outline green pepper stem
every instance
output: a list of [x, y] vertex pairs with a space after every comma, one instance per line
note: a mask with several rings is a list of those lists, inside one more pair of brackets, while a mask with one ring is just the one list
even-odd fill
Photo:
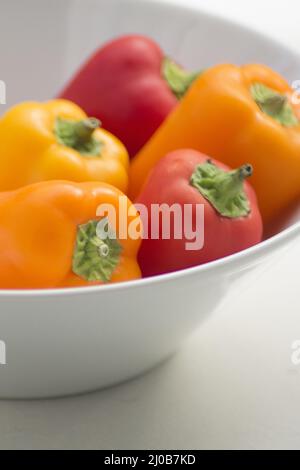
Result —
[[100, 156], [102, 144], [98, 138], [94, 136], [95, 130], [102, 124], [97, 118], [88, 118], [80, 121], [57, 118], [55, 124], [54, 132], [59, 143], [68, 147], [72, 148], [85, 156], [92, 156], [90, 157]]
[[[95, 220], [92, 220], [87, 223], [78, 227], [77, 232], [76, 245], [74, 249], [72, 268], [74, 274], [89, 282], [96, 281], [109, 282], [117, 265], [119, 264], [122, 251], [122, 247], [118, 240], [113, 236], [101, 239], [97, 231], [97, 228], [99, 221]], [[105, 222], [109, 225], [107, 219]]]
[[244, 189], [244, 180], [252, 175], [253, 169], [250, 164], [246, 164], [235, 170], [227, 172], [219, 168], [209, 160], [203, 164], [197, 166], [191, 178], [190, 184], [194, 187], [209, 201], [219, 214], [225, 217], [234, 218], [246, 216], [250, 213], [250, 207], [248, 199]]
[[181, 67], [172, 60], [170, 58], [166, 57], [163, 62], [162, 70], [162, 74], [173, 93], [180, 101], [183, 97], [191, 86], [201, 73], [202, 71], [190, 72]]
[[292, 127], [298, 125], [299, 123], [298, 119], [291, 104], [290, 103], [286, 95], [278, 92], [261, 83], [255, 83], [251, 85], [250, 92], [253, 99], [260, 109], [264, 113], [278, 122], [282, 125], [286, 127]]
[[227, 206], [230, 202], [234, 200], [239, 193], [243, 190], [243, 183], [245, 179], [251, 176], [253, 172], [253, 168], [250, 164], [246, 164], [235, 170], [228, 172], [221, 173], [215, 177], [215, 185], [217, 186], [217, 190], [219, 194], [222, 198], [224, 206]]
[[101, 124], [99, 120], [95, 118], [87, 118], [87, 119], [80, 121], [76, 122], [74, 125], [73, 133], [74, 131], [74, 137], [77, 142], [77, 146], [83, 145], [91, 140], [92, 136], [94, 132], [100, 125]]
[[283, 95], [277, 94], [279, 95], [270, 96], [264, 100], [264, 106], [267, 107], [272, 114], [277, 114], [281, 113], [283, 109], [287, 102], [287, 97]]

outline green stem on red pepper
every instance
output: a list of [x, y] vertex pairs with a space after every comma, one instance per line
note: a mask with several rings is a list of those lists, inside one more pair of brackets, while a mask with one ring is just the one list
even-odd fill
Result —
[[225, 217], [231, 218], [246, 217], [250, 212], [250, 205], [246, 194], [244, 190], [244, 180], [252, 175], [253, 170], [251, 165], [247, 164], [235, 170], [227, 172], [217, 167], [209, 159], [206, 163], [198, 165], [191, 177], [190, 184], [194, 187], [209, 201], [219, 214]]
[[172, 60], [170, 58], [166, 57], [163, 62], [162, 74], [174, 94], [179, 100], [182, 99], [192, 84], [198, 77], [201, 73], [200, 71], [194, 72], [189, 72], [184, 69], [177, 64]]

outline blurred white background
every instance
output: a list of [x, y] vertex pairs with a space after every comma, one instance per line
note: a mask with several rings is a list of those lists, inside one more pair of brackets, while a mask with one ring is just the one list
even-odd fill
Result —
[[284, 1], [278, 0], [218, 0], [165, 0], [168, 2], [195, 5], [202, 9], [231, 19], [250, 26], [256, 29], [275, 37], [296, 49], [299, 48], [300, 40], [299, 20], [300, 8], [300, 4], [299, 0], [286, 0]]
[[[143, 377], [113, 389], [85, 396], [44, 402], [0, 402], [0, 448], [82, 448], [117, 449], [158, 448], [174, 449], [247, 448], [300, 448], [300, 366], [291, 362], [292, 342], [300, 338], [300, 246], [296, 246], [293, 251], [265, 268], [258, 279], [252, 279], [237, 292], [194, 336], [181, 352], [169, 362]], [[299, 0], [272, 1], [265, 0], [167, 0], [187, 4], [195, 4], [204, 9], [239, 21], [279, 39], [300, 52]]]

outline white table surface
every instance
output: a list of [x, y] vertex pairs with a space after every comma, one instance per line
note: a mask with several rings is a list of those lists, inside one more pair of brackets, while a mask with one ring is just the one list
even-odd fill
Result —
[[[291, 343], [300, 338], [300, 244], [289, 253], [269, 266], [255, 279], [251, 279], [229, 298], [218, 312], [204, 325], [172, 360], [141, 378], [109, 390], [84, 396], [50, 401], [14, 402], [0, 401], [0, 449], [37, 449], [41, 448], [82, 449], [204, 449], [300, 448], [300, 367], [291, 363]], [[272, 1], [266, 0], [188, 0], [208, 10], [236, 19], [266, 32], [296, 48], [300, 46], [299, 16], [300, 12], [299, 0]]]

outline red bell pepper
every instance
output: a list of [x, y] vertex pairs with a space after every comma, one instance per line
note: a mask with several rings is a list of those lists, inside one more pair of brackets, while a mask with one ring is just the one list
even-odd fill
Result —
[[[153, 169], [136, 203], [145, 205], [147, 209], [147, 215], [141, 210], [141, 214], [144, 226], [148, 228], [148, 238], [144, 237], [139, 255], [139, 261], [144, 277], [178, 270], [198, 265], [227, 256], [247, 248], [261, 241], [262, 237], [262, 220], [257, 204], [255, 192], [245, 179], [253, 173], [251, 165], [245, 165], [236, 170], [231, 170], [226, 166], [216, 160], [210, 159], [205, 155], [193, 150], [177, 150], [164, 157]], [[171, 213], [171, 224], [170, 239], [164, 239], [162, 218], [160, 221], [157, 239], [151, 237], [154, 221], [152, 212], [153, 204], [166, 204], [171, 208], [175, 204], [180, 206], [183, 215], [180, 222], [183, 236], [177, 240], [175, 236], [175, 214]], [[201, 230], [203, 234], [203, 245], [195, 249], [191, 248], [190, 234], [199, 235]], [[190, 220], [192, 230], [187, 235], [183, 226], [187, 221], [183, 219], [187, 205], [191, 205]], [[204, 210], [201, 225], [197, 224], [197, 211], [200, 206]]]
[[198, 74], [188, 72], [167, 58], [159, 46], [151, 39], [138, 35], [129, 35], [114, 40], [98, 50], [94, 54], [83, 66], [59, 96], [77, 103], [89, 115], [97, 118], [103, 123], [103, 127], [118, 137], [127, 148], [132, 157], [139, 151], [174, 108], [179, 100], [185, 93]]

